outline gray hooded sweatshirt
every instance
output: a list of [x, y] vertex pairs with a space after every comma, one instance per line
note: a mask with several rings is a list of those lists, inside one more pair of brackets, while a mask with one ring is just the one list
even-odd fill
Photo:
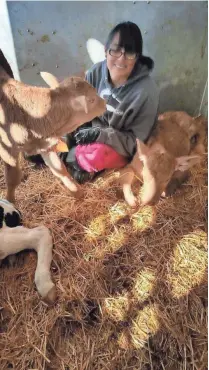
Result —
[[149, 68], [145, 65], [137, 64], [125, 84], [119, 87], [113, 87], [109, 81], [109, 74], [105, 60], [94, 65], [87, 71], [86, 80], [95, 87], [99, 95], [107, 101], [107, 110], [102, 116], [94, 118], [92, 122], [92, 127], [100, 127], [101, 131], [96, 141], [107, 144], [120, 154], [127, 157], [132, 157], [136, 147], [136, 137], [143, 141], [147, 140], [155, 122], [156, 121], [159, 101], [159, 91], [154, 81], [149, 75]]

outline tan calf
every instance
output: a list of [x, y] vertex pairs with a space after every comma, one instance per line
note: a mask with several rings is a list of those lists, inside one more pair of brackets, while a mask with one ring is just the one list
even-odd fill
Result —
[[203, 117], [193, 118], [184, 112], [167, 112], [159, 116], [156, 127], [146, 145], [137, 139], [137, 151], [131, 163], [129, 164], [119, 172], [119, 182], [122, 186], [125, 199], [128, 204], [133, 207], [137, 205], [137, 200], [132, 191], [131, 186], [135, 178], [139, 178], [144, 184], [141, 197], [140, 205], [152, 205], [159, 201], [161, 195], [171, 195], [176, 189], [188, 176], [188, 169], [195, 164], [199, 162], [205, 150], [204, 145], [206, 123]]
[[30, 155], [35, 154], [41, 154], [45, 162], [56, 176], [59, 177], [72, 194], [76, 195], [79, 189], [78, 185], [70, 176], [57, 154], [53, 151], [53, 147], [58, 143], [58, 138], [65, 134], [73, 131], [81, 125], [104, 113], [106, 106], [105, 101], [97, 95], [96, 91], [93, 87], [80, 77], [71, 77], [58, 84], [56, 78], [51, 75], [46, 73], [42, 73], [43, 79], [53, 78], [56, 83], [55, 89], [30, 86], [10, 78], [0, 65], [0, 156], [5, 164], [5, 172], [7, 188], [7, 194], [6, 198], [11, 202], [15, 202], [15, 189], [21, 180], [21, 174], [18, 159], [20, 152], [25, 152]]

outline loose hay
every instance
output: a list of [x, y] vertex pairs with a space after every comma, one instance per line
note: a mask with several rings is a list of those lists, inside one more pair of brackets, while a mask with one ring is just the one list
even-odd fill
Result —
[[[52, 274], [57, 286], [59, 297], [58, 302], [52, 307], [47, 307], [40, 299], [33, 282], [37, 256], [32, 252], [24, 252], [24, 262], [19, 255], [15, 268], [4, 265], [0, 270], [0, 370], [11, 368], [17, 370], [35, 369], [78, 370], [166, 369], [170, 370], [183, 369], [207, 369], [207, 241], [206, 210], [207, 186], [205, 182], [207, 173], [206, 167], [196, 168], [188, 183], [183, 186], [173, 198], [161, 200], [157, 207], [147, 207], [134, 213], [129, 210], [122, 198], [116, 197], [116, 188], [108, 186], [108, 177], [84, 186], [84, 200], [72, 200], [67, 191], [48, 169], [37, 170], [25, 163], [24, 173], [27, 175], [17, 191], [17, 202], [23, 215], [25, 226], [33, 227], [42, 223], [51, 229], [54, 240], [54, 250], [52, 268]], [[3, 170], [1, 167], [0, 184], [4, 190]], [[1, 190], [0, 197], [5, 196], [5, 192]]]

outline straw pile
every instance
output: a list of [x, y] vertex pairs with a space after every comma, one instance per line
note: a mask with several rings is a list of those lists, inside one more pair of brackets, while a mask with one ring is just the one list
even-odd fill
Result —
[[[124, 369], [147, 370], [169, 370], [186, 369], [203, 370], [207, 368], [207, 232], [206, 220], [207, 212], [207, 176], [206, 165], [194, 169], [191, 178], [172, 198], [163, 200], [155, 207], [147, 207], [134, 213], [129, 210], [122, 198], [119, 198], [115, 187], [109, 188], [109, 177], [97, 179], [95, 183], [84, 185], [84, 200], [72, 200], [67, 191], [48, 169], [36, 169], [24, 162], [24, 171], [25, 177], [17, 192], [17, 203], [23, 215], [25, 226], [32, 227], [43, 224], [50, 228], [54, 239], [54, 250], [52, 268], [52, 275], [58, 290], [58, 300], [53, 307], [47, 307], [41, 300], [35, 288], [33, 279], [36, 265], [36, 252], [24, 252], [19, 255], [15, 266], [11, 268], [5, 263], [0, 270], [0, 369], [27, 370], [31, 369], [46, 370], [120, 370]], [[3, 174], [1, 167], [0, 178], [0, 197], [5, 197]]]

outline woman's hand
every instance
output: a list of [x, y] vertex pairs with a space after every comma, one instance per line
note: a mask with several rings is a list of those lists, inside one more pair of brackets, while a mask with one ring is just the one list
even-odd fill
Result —
[[95, 142], [97, 138], [98, 138], [100, 133], [100, 128], [98, 127], [94, 127], [96, 128], [85, 128], [78, 131], [75, 135], [76, 145], [78, 145], [89, 144]]

